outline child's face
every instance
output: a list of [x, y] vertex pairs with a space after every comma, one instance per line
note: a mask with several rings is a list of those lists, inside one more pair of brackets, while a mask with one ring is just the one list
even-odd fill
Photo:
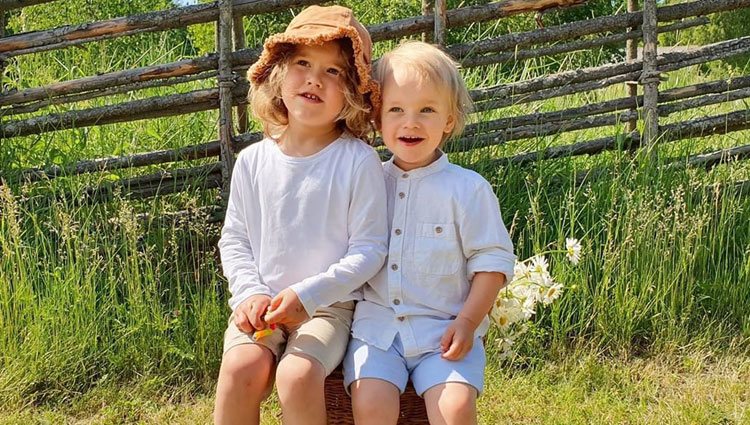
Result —
[[345, 64], [338, 42], [333, 41], [318, 45], [297, 45], [288, 65], [288, 69], [281, 86], [282, 99], [288, 111], [289, 126], [300, 126], [311, 129], [319, 128], [325, 130], [335, 126], [335, 122], [345, 105], [344, 89], [345, 85]]
[[438, 158], [438, 149], [445, 134], [450, 133], [454, 125], [454, 118], [450, 112], [450, 99], [446, 89], [425, 78], [420, 78], [408, 70], [397, 68], [388, 74], [383, 83], [383, 105], [381, 111], [380, 129], [385, 146], [394, 154], [394, 163], [403, 170], [407, 171], [428, 165]]

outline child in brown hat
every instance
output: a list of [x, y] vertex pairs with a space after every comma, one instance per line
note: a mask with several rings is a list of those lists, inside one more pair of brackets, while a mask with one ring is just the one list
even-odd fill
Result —
[[[359, 287], [379, 271], [387, 252], [386, 195], [381, 162], [373, 148], [361, 140], [370, 136], [370, 115], [379, 98], [378, 86], [370, 77], [371, 40], [367, 32], [346, 7], [309, 7], [295, 17], [284, 32], [267, 38], [260, 58], [247, 74], [252, 85], [249, 96], [253, 114], [260, 120], [267, 138], [241, 151], [235, 164], [224, 226], [219, 244], [223, 270], [229, 282], [231, 315], [224, 341], [224, 353], [218, 381], [214, 418], [216, 424], [259, 423], [260, 404], [269, 394], [275, 381], [285, 424], [325, 424], [324, 379], [341, 362], [348, 342], [354, 301]], [[257, 332], [274, 326], [274, 331]]]

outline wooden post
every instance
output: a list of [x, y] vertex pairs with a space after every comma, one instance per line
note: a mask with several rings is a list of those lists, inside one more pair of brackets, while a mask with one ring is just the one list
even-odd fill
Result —
[[[234, 49], [235, 51], [247, 48], [246, 47], [246, 39], [244, 29], [244, 16], [241, 15], [235, 16], [233, 24], [234, 42]], [[246, 104], [242, 103], [236, 106], [238, 133], [245, 133], [248, 129], [248, 116]], [[242, 76], [245, 77], [245, 71]], [[247, 70], [243, 68], [243, 71]]]
[[[422, 0], [422, 16], [429, 16], [434, 14], [433, 0]], [[422, 32], [422, 41], [428, 43], [433, 43], [433, 34], [429, 32]]]
[[648, 145], [654, 144], [659, 135], [658, 107], [658, 86], [660, 77], [657, 65], [657, 11], [656, 0], [644, 0], [643, 25], [642, 27], [644, 39], [643, 56], [643, 70], [641, 75], [640, 82], [643, 86], [644, 94], [643, 114], [645, 121], [643, 141]]
[[442, 47], [446, 46], [445, 45], [446, 17], [446, 0], [435, 0], [434, 9], [434, 43]]
[[[626, 42], [626, 59], [629, 64], [633, 62], [637, 59], [638, 43], [638, 39], [628, 39]], [[637, 82], [632, 81], [626, 82], [627, 88], [627, 93], [629, 97], [636, 99], [638, 94], [638, 89]], [[632, 13], [638, 10], [638, 0], [627, 0], [627, 9], [628, 13]], [[637, 126], [637, 119], [628, 121], [627, 128], [627, 132], [629, 133], [636, 130]], [[631, 32], [636, 30], [636, 27], [629, 27], [626, 32]]]
[[220, 160], [222, 164], [222, 199], [228, 199], [229, 187], [234, 160], [232, 145], [233, 130], [232, 125], [232, 88], [235, 83], [231, 65], [230, 56], [232, 52], [232, 29], [233, 23], [232, 0], [219, 0], [220, 11], [218, 25], [219, 59], [218, 80], [220, 101], [219, 135], [220, 145]]

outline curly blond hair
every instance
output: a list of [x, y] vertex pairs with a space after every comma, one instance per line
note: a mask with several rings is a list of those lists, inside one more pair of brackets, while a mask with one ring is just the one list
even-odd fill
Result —
[[[296, 44], [284, 44], [280, 48], [268, 77], [260, 84], [251, 86], [248, 97], [252, 113], [262, 124], [264, 134], [269, 137], [280, 134], [288, 124], [288, 111], [281, 98], [281, 87], [286, 76], [290, 60], [295, 52]], [[354, 55], [350, 40], [345, 38], [335, 40], [340, 48], [340, 53], [346, 65], [344, 72], [344, 93], [345, 105], [335, 122], [341, 130], [346, 130], [356, 137], [365, 141], [370, 145], [373, 141], [374, 129], [371, 122], [372, 106], [369, 94], [363, 95], [357, 91], [358, 79], [357, 73], [354, 63]]]

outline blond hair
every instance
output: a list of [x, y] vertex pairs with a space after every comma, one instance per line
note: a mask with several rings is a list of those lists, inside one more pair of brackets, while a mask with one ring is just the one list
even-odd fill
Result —
[[[261, 121], [264, 134], [269, 137], [280, 134], [288, 124], [288, 111], [281, 98], [281, 86], [287, 74], [289, 63], [295, 51], [296, 44], [286, 43], [281, 46], [273, 64], [267, 79], [257, 85], [252, 84], [248, 94], [248, 99], [253, 115]], [[354, 62], [354, 53], [349, 39], [344, 38], [335, 40], [339, 46], [341, 56], [345, 63], [343, 91], [345, 104], [336, 121], [337, 126], [342, 130], [346, 130], [356, 137], [371, 143], [373, 130], [371, 122], [372, 105], [369, 95], [362, 95], [357, 91], [358, 78]]]
[[[451, 132], [444, 137], [443, 142], [462, 133], [469, 116], [473, 109], [472, 101], [465, 83], [458, 70], [458, 64], [447, 54], [435, 46], [427, 43], [416, 41], [406, 41], [384, 55], [377, 61], [373, 72], [375, 80], [383, 87], [384, 82], [389, 73], [396, 67], [404, 67], [419, 77], [447, 90], [450, 101], [450, 113], [454, 118], [455, 124]], [[379, 114], [376, 118], [378, 124], [380, 119]]]

